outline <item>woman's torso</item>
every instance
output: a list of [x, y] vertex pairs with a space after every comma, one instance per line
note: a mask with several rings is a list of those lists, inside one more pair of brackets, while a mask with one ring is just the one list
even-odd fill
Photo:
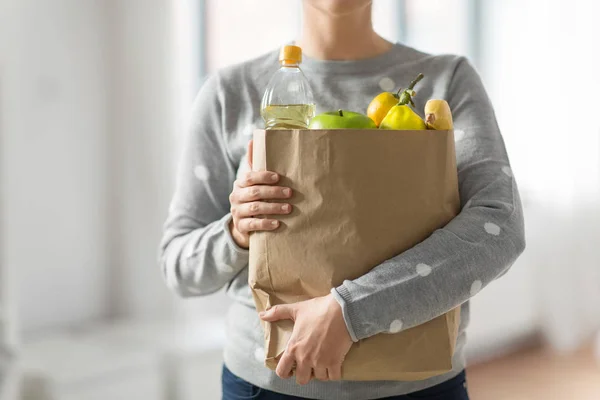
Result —
[[[333, 62], [307, 59], [301, 66], [313, 89], [317, 113], [341, 108], [364, 113], [371, 99], [382, 91], [395, 91], [400, 87], [405, 87], [420, 71], [426, 76], [416, 89], [415, 110], [423, 110], [425, 101], [430, 98], [446, 98], [453, 67], [458, 57], [452, 56], [430, 56], [400, 45], [396, 45], [389, 53], [374, 59], [354, 62]], [[310, 397], [313, 389], [320, 396], [331, 388], [335, 393], [322, 398], [366, 399], [378, 392], [382, 397], [407, 393], [432, 386], [459, 373], [464, 368], [463, 351], [465, 339], [464, 331], [468, 322], [468, 302], [463, 307], [453, 372], [424, 381], [414, 382], [381, 382], [374, 386], [370, 383], [360, 382], [322, 383], [314, 381], [304, 387], [299, 387], [292, 382], [279, 379], [275, 374], [264, 367], [263, 334], [248, 284], [248, 268], [244, 268], [228, 285], [227, 293], [234, 301], [227, 319], [227, 337], [225, 353], [225, 363], [235, 374], [260, 387], [293, 395]], [[238, 164], [238, 177], [249, 169], [246, 154], [247, 145], [255, 129], [265, 127], [260, 112], [261, 97], [269, 78], [278, 67], [276, 51], [257, 59], [220, 71], [219, 78], [224, 95], [223, 104], [225, 114], [234, 112], [237, 118], [225, 117], [223, 130], [231, 158]]]

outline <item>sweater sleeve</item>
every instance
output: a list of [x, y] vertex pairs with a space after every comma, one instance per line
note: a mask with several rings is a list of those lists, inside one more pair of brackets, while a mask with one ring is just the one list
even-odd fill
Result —
[[448, 100], [453, 113], [455, 125], [459, 189], [462, 207], [460, 214], [444, 227], [437, 230], [421, 243], [377, 266], [368, 273], [352, 281], [346, 279], [340, 287], [332, 289], [332, 293], [341, 306], [348, 330], [355, 341], [383, 332], [396, 333], [426, 322], [460, 305], [506, 271], [523, 251], [525, 246], [523, 217], [519, 195], [493, 109], [479, 76], [466, 59], [460, 58], [448, 87]]
[[183, 296], [205, 295], [216, 291], [223, 287], [248, 264], [248, 251], [237, 246], [231, 236], [228, 226], [231, 219], [229, 197], [236, 175], [236, 162], [232, 160], [225, 141], [223, 131], [223, 100], [218, 77], [213, 75], [204, 84], [195, 100], [190, 126], [183, 145], [183, 153], [179, 163], [175, 193], [172, 199], [160, 246], [160, 264], [168, 286]]

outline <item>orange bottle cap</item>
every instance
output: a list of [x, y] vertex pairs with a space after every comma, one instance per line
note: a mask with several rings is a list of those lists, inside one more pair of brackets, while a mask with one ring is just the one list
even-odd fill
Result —
[[282, 65], [291, 64], [298, 64], [302, 62], [302, 49], [298, 46], [290, 45], [283, 46], [280, 52], [279, 60]]

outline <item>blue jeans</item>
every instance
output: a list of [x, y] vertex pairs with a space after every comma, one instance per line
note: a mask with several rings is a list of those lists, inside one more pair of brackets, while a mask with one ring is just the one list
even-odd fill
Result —
[[[235, 375], [223, 365], [222, 378], [222, 400], [308, 400], [303, 398], [276, 393], [255, 386], [240, 378]], [[455, 377], [433, 387], [406, 395], [387, 397], [381, 400], [409, 400], [413, 399], [430, 400], [469, 400], [466, 385], [466, 377], [464, 371]]]

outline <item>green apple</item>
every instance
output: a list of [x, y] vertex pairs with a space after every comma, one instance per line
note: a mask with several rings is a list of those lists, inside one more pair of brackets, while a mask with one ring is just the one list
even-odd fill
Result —
[[339, 111], [326, 112], [313, 117], [309, 125], [309, 129], [378, 129], [374, 121], [366, 115], [354, 112], [342, 110], [337, 110]]

